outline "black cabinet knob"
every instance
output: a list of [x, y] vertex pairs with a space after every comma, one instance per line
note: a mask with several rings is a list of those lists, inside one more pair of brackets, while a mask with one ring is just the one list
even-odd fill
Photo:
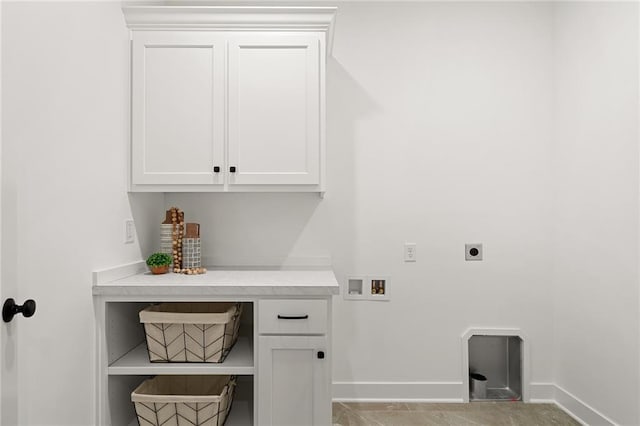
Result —
[[318, 351], [317, 356], [318, 359], [323, 359], [325, 358], [325, 354], [324, 351]]
[[236, 167], [234, 166], [230, 166], [230, 171], [231, 173], [235, 173], [236, 171]]
[[10, 298], [5, 301], [2, 311], [3, 322], [10, 322], [17, 313], [22, 313], [24, 317], [29, 317], [33, 316], [36, 310], [36, 303], [33, 299], [26, 300], [23, 305], [16, 305], [14, 298]]
[[220, 167], [218, 166], [214, 166], [213, 170], [215, 173], [219, 173], [220, 171]]

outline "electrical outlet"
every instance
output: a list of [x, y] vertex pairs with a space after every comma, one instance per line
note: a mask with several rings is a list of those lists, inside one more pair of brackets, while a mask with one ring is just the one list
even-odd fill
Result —
[[125, 237], [124, 242], [125, 244], [129, 244], [134, 243], [135, 239], [135, 225], [133, 220], [132, 219], [128, 219], [126, 220], [125, 221]]
[[407, 262], [416, 262], [416, 254], [417, 256], [416, 249], [416, 243], [405, 243], [404, 248], [404, 261]]
[[483, 247], [481, 243], [474, 243], [472, 244], [465, 244], [465, 260], [470, 261], [483, 261]]

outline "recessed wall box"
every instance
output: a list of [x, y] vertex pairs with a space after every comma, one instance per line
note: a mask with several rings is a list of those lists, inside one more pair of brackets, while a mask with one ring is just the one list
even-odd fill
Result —
[[381, 301], [389, 301], [389, 289], [390, 281], [388, 276], [371, 275], [373, 276], [352, 276], [348, 277], [344, 285], [343, 296], [345, 300], [358, 300]]
[[469, 340], [468, 346], [469, 350], [469, 358], [470, 385], [474, 382], [473, 378], [480, 376], [485, 378], [482, 393], [470, 386], [469, 400], [483, 400], [498, 401], [502, 400], [513, 401], [522, 400], [522, 339], [518, 336], [494, 335], [474, 335]]
[[465, 244], [465, 261], [483, 261], [483, 247], [481, 243], [473, 243], [471, 244]]
[[383, 276], [368, 276], [367, 292], [368, 300], [373, 300], [388, 301], [390, 298], [390, 282], [389, 277]]
[[344, 299], [351, 300], [360, 300], [365, 298], [364, 289], [366, 278], [364, 277], [348, 277], [346, 284], [346, 288], [343, 293]]

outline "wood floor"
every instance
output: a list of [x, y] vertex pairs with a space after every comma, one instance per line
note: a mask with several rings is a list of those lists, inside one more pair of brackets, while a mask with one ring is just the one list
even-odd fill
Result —
[[572, 418], [554, 404], [526, 404], [519, 402], [474, 402], [469, 404], [455, 403], [333, 403], [333, 424], [341, 426], [414, 426], [423, 425], [446, 426], [476, 426], [480, 425], [495, 426], [572, 426], [580, 424]]

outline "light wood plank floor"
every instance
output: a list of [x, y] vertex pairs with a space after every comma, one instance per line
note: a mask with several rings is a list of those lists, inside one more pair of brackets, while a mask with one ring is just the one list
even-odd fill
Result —
[[455, 403], [333, 403], [333, 419], [334, 425], [345, 426], [420, 426], [424, 425], [443, 426], [482, 426], [575, 426], [580, 424], [572, 418], [554, 404], [526, 404], [519, 402], [474, 402], [469, 404]]

